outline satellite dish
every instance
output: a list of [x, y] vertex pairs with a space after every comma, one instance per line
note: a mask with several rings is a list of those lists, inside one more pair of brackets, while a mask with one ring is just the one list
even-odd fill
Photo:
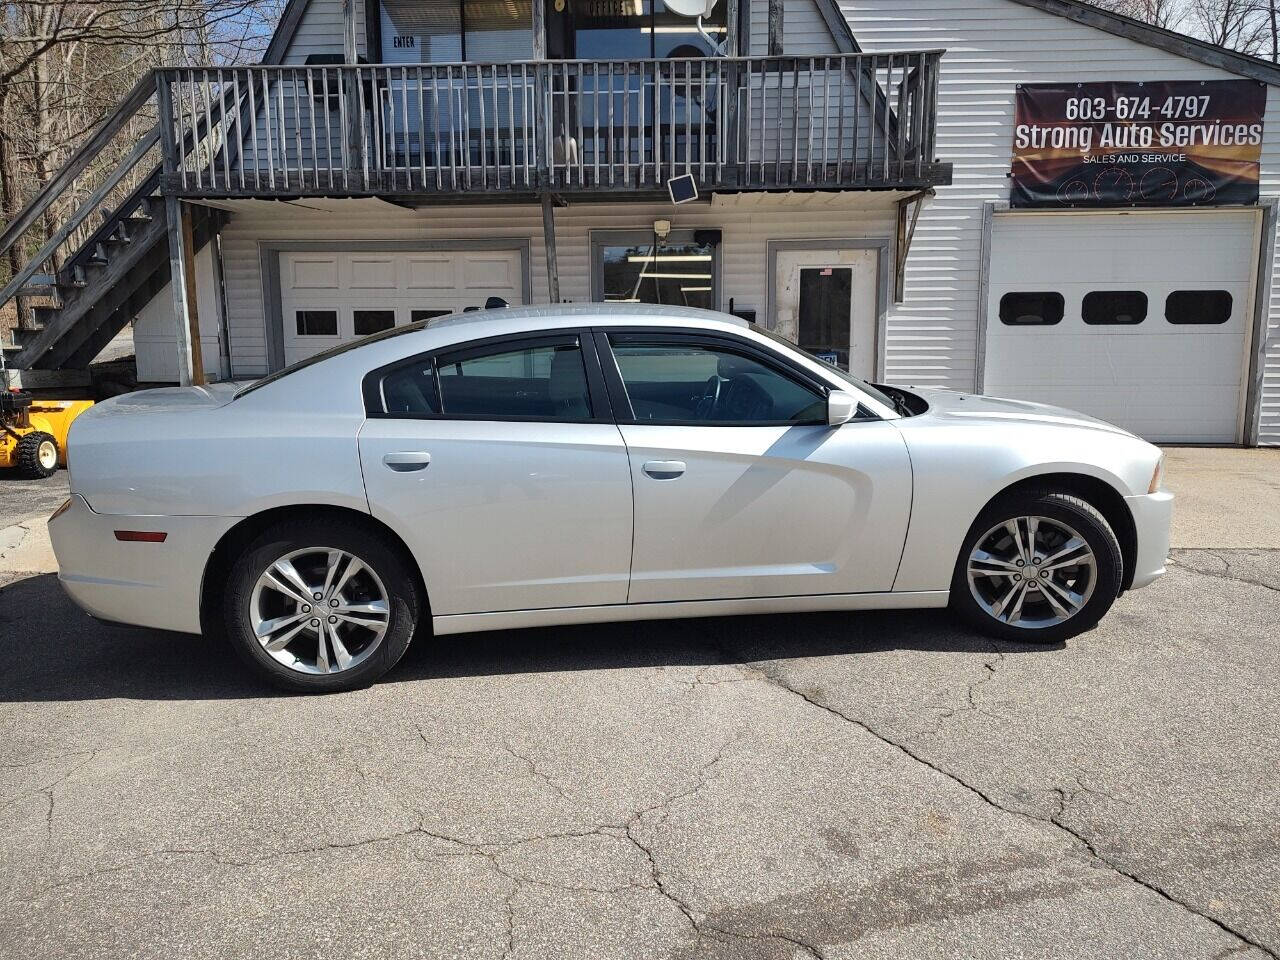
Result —
[[718, 0], [665, 0], [664, 4], [667, 10], [681, 16], [693, 18], [700, 18], [710, 16]]
[[716, 56], [723, 56], [725, 52], [722, 44], [709, 35], [703, 26], [703, 18], [710, 16], [715, 7], [717, 0], [665, 0], [664, 4], [667, 10], [680, 16], [695, 18], [697, 31], [708, 44]]

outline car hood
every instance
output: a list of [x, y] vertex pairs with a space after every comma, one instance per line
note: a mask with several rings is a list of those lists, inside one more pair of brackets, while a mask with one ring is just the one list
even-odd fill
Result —
[[986, 421], [992, 424], [1014, 422], [1052, 424], [1090, 428], [1126, 436], [1136, 436], [1130, 432], [1106, 421], [1064, 408], [1047, 404], [958, 392], [942, 388], [911, 388], [905, 388], [923, 398], [929, 405], [928, 415], [941, 419], [959, 419], [967, 422]]

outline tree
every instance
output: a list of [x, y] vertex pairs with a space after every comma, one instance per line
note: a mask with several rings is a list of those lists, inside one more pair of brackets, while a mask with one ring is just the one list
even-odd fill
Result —
[[[69, 157], [147, 71], [155, 67], [198, 63], [225, 64], [257, 60], [276, 21], [282, 0], [3, 0], [0, 24], [0, 222], [7, 223]], [[133, 144], [122, 135], [120, 145], [79, 178], [83, 186], [73, 190], [7, 256], [7, 270], [0, 268], [0, 282], [17, 270], [50, 233], [61, 215], [93, 189], [96, 176], [104, 176]], [[153, 111], [128, 131], [134, 142], [154, 119]]]

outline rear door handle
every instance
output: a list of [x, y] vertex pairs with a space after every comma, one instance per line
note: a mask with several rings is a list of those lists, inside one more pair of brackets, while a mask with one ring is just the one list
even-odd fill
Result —
[[386, 467], [397, 472], [410, 472], [423, 469], [428, 466], [431, 461], [430, 453], [423, 451], [404, 451], [384, 454], [382, 461]]
[[646, 475], [659, 480], [673, 480], [683, 475], [686, 469], [686, 462], [676, 460], [653, 460], [645, 463], [642, 468]]

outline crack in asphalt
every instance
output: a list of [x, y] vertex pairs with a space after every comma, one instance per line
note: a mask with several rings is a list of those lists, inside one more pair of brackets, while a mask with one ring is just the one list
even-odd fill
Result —
[[1047, 817], [1009, 807], [955, 773], [931, 761], [901, 741], [896, 740], [866, 721], [851, 716], [792, 685], [781, 675], [760, 664], [755, 664], [770, 683], [800, 698], [809, 704], [861, 729], [886, 745], [953, 782], [996, 810], [1034, 822], [1052, 825], [1075, 840], [1096, 861], [1117, 874], [1155, 894], [1167, 902], [1207, 921], [1240, 941], [1243, 945], [1257, 949], [1276, 960], [1280, 960], [1280, 954], [1216, 917], [1193, 906], [1159, 885], [1106, 857], [1086, 835], [1064, 822], [1065, 809], [1080, 791], [1074, 792], [1069, 796], [1060, 788], [1054, 788], [1060, 796], [1060, 810]]
[[[1177, 554], [1170, 554], [1167, 563], [1190, 573], [1212, 578], [1229, 580], [1263, 588], [1273, 592], [1280, 592], [1280, 587], [1264, 581], [1235, 573], [1232, 563], [1220, 550], [1196, 548], [1181, 551]], [[1223, 570], [1219, 572], [1205, 569], [1185, 562], [1178, 557], [1196, 553], [1209, 556], [1223, 564]], [[1256, 552], [1251, 550], [1241, 552]]]

